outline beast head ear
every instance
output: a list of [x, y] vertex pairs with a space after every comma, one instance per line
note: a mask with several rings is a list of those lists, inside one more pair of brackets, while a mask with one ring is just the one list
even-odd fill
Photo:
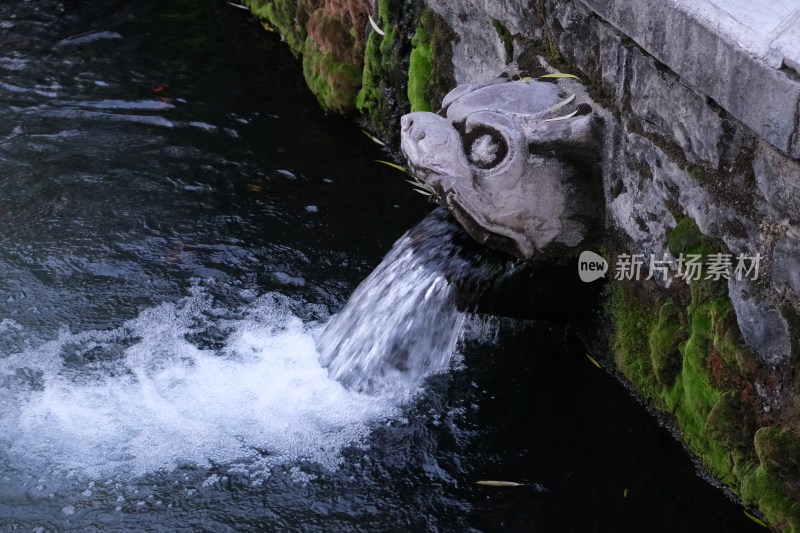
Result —
[[445, 95], [442, 101], [440, 113], [445, 114], [451, 104], [463, 96], [474, 91], [475, 90], [482, 87], [482, 85], [478, 85], [464, 84], [465, 85], [460, 85]]
[[508, 116], [490, 111], [478, 111], [468, 115], [464, 123], [464, 132], [462, 138], [465, 155], [471, 166], [476, 183], [484, 187], [490, 179], [496, 185], [498, 180], [502, 180], [504, 186], [513, 186], [524, 173], [528, 155], [528, 146], [525, 134], [518, 124]]
[[495, 79], [479, 84], [467, 84], [459, 85], [447, 94], [445, 96], [442, 101], [441, 108], [439, 112], [442, 116], [446, 116], [448, 107], [457, 100], [462, 97], [479, 89], [494, 85], [505, 83], [519, 77], [519, 70], [516, 63], [512, 62], [506, 66]]
[[559, 149], [594, 149], [598, 147], [600, 138], [599, 130], [601, 122], [599, 117], [593, 113], [591, 108], [586, 104], [581, 104], [576, 108], [577, 113], [574, 117], [566, 119], [544, 119], [540, 116], [516, 116], [517, 121], [523, 131], [529, 146], [535, 146], [558, 153]]

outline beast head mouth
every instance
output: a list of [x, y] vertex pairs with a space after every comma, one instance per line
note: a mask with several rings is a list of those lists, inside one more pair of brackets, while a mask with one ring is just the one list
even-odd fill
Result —
[[401, 117], [401, 149], [416, 176], [429, 185], [442, 192], [451, 188], [454, 181], [470, 178], [469, 166], [461, 147], [461, 138], [458, 131], [444, 118], [436, 114], [424, 112], [416, 112]]

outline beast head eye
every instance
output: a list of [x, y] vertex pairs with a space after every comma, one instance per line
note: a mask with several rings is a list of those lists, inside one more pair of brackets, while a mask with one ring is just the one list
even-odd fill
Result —
[[468, 159], [471, 163], [479, 168], [484, 170], [493, 168], [500, 164], [506, 157], [508, 153], [508, 146], [504, 137], [498, 132], [486, 126], [479, 126], [474, 128], [464, 136], [464, 148]]

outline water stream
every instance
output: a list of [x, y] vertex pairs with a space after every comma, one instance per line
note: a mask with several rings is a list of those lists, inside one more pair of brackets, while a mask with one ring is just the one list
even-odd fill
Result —
[[343, 309], [329, 322], [318, 342], [321, 363], [328, 368], [330, 376], [353, 390], [370, 393], [391, 391], [413, 393], [423, 378], [433, 373], [446, 371], [459, 339], [467, 313], [476, 302], [494, 270], [483, 260], [486, 253], [476, 246], [445, 209], [440, 207], [400, 238], [381, 263], [355, 291]]
[[[129, 1], [32, 0], [0, 3], [0, 531], [383, 531], [416, 529], [446, 531], [749, 531], [753, 526], [730, 499], [701, 478], [683, 450], [615, 381], [586, 362], [581, 345], [560, 325], [485, 318], [468, 312], [490, 273], [480, 251], [468, 244], [446, 215], [421, 201], [394, 170], [373, 163], [387, 157], [350, 122], [323, 114], [305, 87], [300, 66], [277, 37], [243, 11], [218, 0]], [[525, 484], [516, 491], [476, 486], [479, 479], [508, 479]]]

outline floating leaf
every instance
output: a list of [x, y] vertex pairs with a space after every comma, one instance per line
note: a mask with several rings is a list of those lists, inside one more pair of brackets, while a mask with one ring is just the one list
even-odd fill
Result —
[[231, 2], [227, 2], [227, 4], [240, 9], [249, 10], [246, 6], [239, 4], [238, 4]]
[[476, 482], [476, 484], [485, 486], [502, 487], [514, 487], [523, 486], [523, 484], [514, 482], [506, 481], [485, 480], [481, 480]]
[[744, 513], [748, 518], [757, 524], [763, 527], [768, 528], [769, 526], [762, 520], [755, 516], [751, 514], [745, 510]]
[[623, 492], [623, 497], [626, 498], [627, 498], [628, 493], [628, 489], [626, 487]]
[[385, 34], [383, 30], [379, 27], [372, 17], [368, 13], [368, 17], [370, 24], [375, 32], [382, 36], [386, 35]]
[[553, 118], [544, 120], [543, 122], [557, 121], [564, 120], [571, 118], [577, 114], [578, 110], [576, 108], [576, 110], [569, 114], [561, 117]]
[[381, 146], [385, 146], [385, 143], [365, 130], [361, 129], [362, 133], [368, 137], [371, 140], [377, 144]]
[[247, 184], [247, 189], [253, 192], [261, 192], [262, 188], [261, 184], [255, 183], [249, 183], [251, 184]]
[[273, 32], [276, 30], [266, 22], [264, 21], [260, 21], [261, 24], [264, 29], [269, 32]]
[[576, 94], [572, 94], [572, 95], [555, 105], [550, 109], [550, 113], [553, 113], [560, 109], [571, 102], [576, 98]]
[[[585, 354], [586, 356], [592, 364], [598, 368], [602, 368], [601, 364], [598, 361], [588, 354]], [[627, 494], [627, 490], [626, 488], [626, 492]]]
[[567, 78], [580, 79], [576, 76], [571, 74], [558, 72], [557, 73], [553, 73], [540, 76], [539, 79], [546, 78], [557, 78], [555, 79], [562, 78]]
[[375, 160], [376, 162], [389, 166], [393, 168], [404, 172], [408, 172], [409, 171], [405, 168], [401, 166], [391, 162], [380, 160]]

